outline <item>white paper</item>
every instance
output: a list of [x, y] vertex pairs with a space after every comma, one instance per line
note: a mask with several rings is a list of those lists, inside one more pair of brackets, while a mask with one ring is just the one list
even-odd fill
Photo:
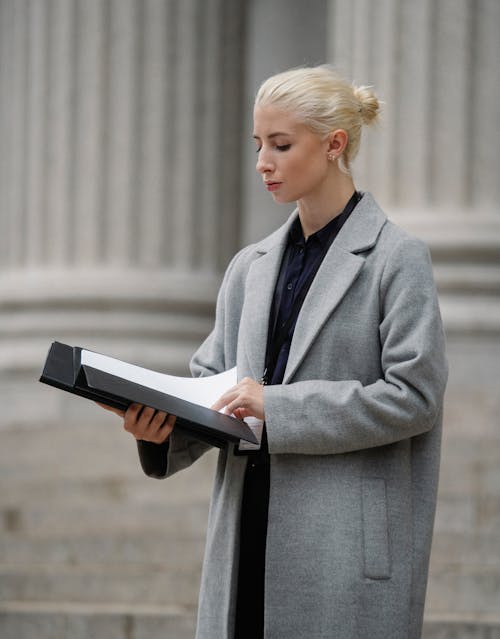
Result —
[[164, 374], [124, 362], [114, 358], [90, 351], [81, 349], [81, 363], [105, 372], [130, 381], [205, 407], [210, 408], [226, 391], [237, 383], [237, 376], [236, 367], [222, 373], [211, 376], [195, 378], [187, 377], [181, 377]]
[[248, 417], [244, 419], [245, 423], [249, 426], [253, 433], [256, 437], [259, 443], [255, 444], [240, 439], [238, 449], [241, 451], [260, 450], [263, 428], [263, 421], [257, 418], [253, 417]]

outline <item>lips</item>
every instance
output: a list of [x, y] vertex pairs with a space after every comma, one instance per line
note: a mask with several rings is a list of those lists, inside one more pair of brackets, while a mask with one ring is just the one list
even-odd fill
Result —
[[281, 182], [273, 181], [265, 181], [265, 185], [267, 190], [269, 191], [273, 191], [277, 189], [281, 184]]

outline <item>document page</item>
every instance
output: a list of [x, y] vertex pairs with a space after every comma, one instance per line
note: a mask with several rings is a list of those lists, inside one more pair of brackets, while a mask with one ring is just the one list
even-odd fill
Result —
[[206, 377], [195, 378], [174, 376], [157, 372], [121, 361], [117, 359], [87, 350], [81, 349], [81, 363], [113, 375], [130, 381], [205, 407], [210, 408], [223, 393], [237, 383], [237, 376], [236, 367], [222, 373]]

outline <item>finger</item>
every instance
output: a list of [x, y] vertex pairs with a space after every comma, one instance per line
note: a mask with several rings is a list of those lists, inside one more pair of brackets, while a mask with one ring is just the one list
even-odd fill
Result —
[[172, 431], [175, 425], [177, 418], [175, 415], [170, 414], [167, 418], [166, 422], [164, 425], [164, 427], [166, 427]]
[[151, 441], [162, 428], [169, 418], [169, 414], [167, 412], [158, 410], [152, 408], [144, 407], [142, 411], [138, 422], [138, 426], [144, 439]]
[[243, 409], [235, 409], [233, 413], [234, 416], [238, 419], [243, 419], [242, 410]]
[[142, 433], [137, 433], [136, 438], [155, 443], [162, 443], [167, 439], [171, 432], [175, 423], [176, 417], [160, 411], [154, 417], [151, 421], [147, 429]]
[[128, 408], [125, 414], [124, 418], [124, 422], [123, 426], [125, 430], [134, 434], [138, 426], [138, 420], [140, 415], [143, 408], [142, 404], [138, 404], [132, 403]]
[[251, 411], [245, 408], [237, 408], [233, 411], [233, 415], [238, 419], [243, 420], [247, 417], [252, 416]]
[[239, 392], [238, 387], [234, 387], [227, 391], [212, 405], [211, 409], [217, 411], [227, 406], [228, 402], [232, 401], [238, 396]]
[[146, 406], [142, 406], [136, 417], [135, 423], [132, 421], [128, 430], [136, 437], [143, 439], [144, 434], [148, 431], [151, 422], [156, 412], [153, 408]]
[[147, 406], [143, 406], [139, 416], [139, 420], [143, 426], [147, 428], [157, 412], [154, 408]]
[[131, 431], [137, 439], [143, 439], [147, 441], [151, 439], [147, 436], [151, 429], [151, 424], [157, 412], [154, 408], [143, 406], [139, 414], [136, 422], [133, 426]]
[[128, 406], [126, 413], [126, 416], [134, 416], [134, 418], [137, 418], [140, 413], [144, 407], [143, 408], [143, 404], [133, 403]]
[[254, 389], [242, 388], [236, 397], [226, 405], [224, 412], [230, 414], [239, 411], [239, 414], [243, 417], [253, 416], [259, 419], [264, 419], [264, 411], [262, 393], [262, 389], [259, 385], [259, 390]]
[[225, 407], [232, 401], [243, 393], [248, 394], [251, 390], [254, 385], [259, 385], [256, 381], [249, 377], [244, 377], [238, 384], [232, 387], [225, 392], [215, 403], [211, 408], [214, 410], [219, 410]]
[[150, 421], [146, 430], [149, 435], [154, 436], [161, 428], [167, 419], [168, 413], [161, 411], [156, 411]]
[[226, 414], [233, 414], [235, 410], [241, 410], [247, 408], [245, 399], [239, 394], [234, 400], [226, 404], [223, 412]]
[[154, 443], [161, 444], [165, 442], [168, 438], [173, 430], [176, 420], [176, 415], [168, 415], [158, 430], [151, 435], [151, 439], [148, 441], [152, 441]]

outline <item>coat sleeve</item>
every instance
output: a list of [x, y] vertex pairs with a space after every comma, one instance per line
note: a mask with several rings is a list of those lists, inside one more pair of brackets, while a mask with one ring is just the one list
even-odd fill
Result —
[[[179, 431], [174, 429], [168, 440], [163, 444], [157, 444], [140, 440], [137, 442], [139, 458], [144, 473], [151, 477], [159, 479], [166, 478], [189, 466], [211, 448], [211, 446]], [[217, 297], [215, 326], [213, 330], [195, 353], [190, 363], [190, 369], [193, 376], [198, 377], [208, 376], [222, 372], [234, 366], [236, 361], [226, 361], [225, 319], [225, 303], [230, 275], [241, 251], [233, 259], [227, 269]]]
[[398, 242], [386, 260], [379, 282], [380, 323], [379, 328], [381, 377], [364, 386], [356, 379], [333, 381], [318, 379], [298, 382], [280, 386], [264, 387], [264, 400], [269, 448], [271, 453], [327, 454], [344, 453], [388, 444], [421, 434], [431, 429], [440, 415], [447, 376], [444, 336], [428, 247], [422, 242], [414, 238], [406, 237]]

